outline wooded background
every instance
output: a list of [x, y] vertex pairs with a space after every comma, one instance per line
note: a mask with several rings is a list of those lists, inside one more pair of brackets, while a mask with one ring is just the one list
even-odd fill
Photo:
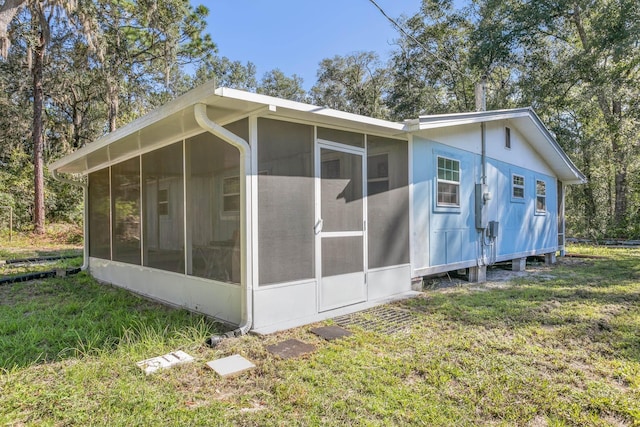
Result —
[[[207, 7], [191, 5], [188, 0], [5, 0], [0, 7], [0, 206], [13, 206], [16, 227], [43, 233], [45, 220], [80, 223], [82, 219], [82, 191], [56, 182], [45, 172], [46, 164], [91, 142], [202, 83], [215, 78], [220, 86], [227, 86], [391, 120], [402, 120], [424, 114], [474, 111], [474, 86], [484, 78], [487, 83], [487, 110], [532, 106], [589, 181], [587, 185], [571, 186], [567, 198], [567, 235], [595, 238], [610, 237], [640, 238], [640, 3], [636, 0], [470, 0], [458, 9], [451, 0], [425, 0], [413, 16], [396, 19], [398, 34], [391, 59], [386, 64], [373, 52], [360, 52], [321, 60], [314, 85], [308, 93], [297, 75], [288, 76], [276, 69], [257, 77], [255, 64], [232, 61], [217, 54], [215, 42], [206, 32]], [[7, 223], [7, 211], [0, 208], [0, 227]]]

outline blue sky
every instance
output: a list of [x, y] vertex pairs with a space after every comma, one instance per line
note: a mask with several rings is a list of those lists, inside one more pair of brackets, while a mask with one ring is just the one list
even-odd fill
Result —
[[[279, 68], [287, 75], [297, 74], [304, 79], [304, 86], [307, 90], [315, 83], [318, 65], [322, 59], [362, 51], [375, 51], [383, 60], [387, 59], [394, 47], [392, 43], [399, 33], [369, 0], [210, 0], [202, 2], [209, 8], [208, 30], [218, 47], [220, 55], [243, 62], [251, 61], [256, 65], [258, 80], [270, 69]], [[389, 16], [396, 18], [403, 14], [412, 17], [419, 9], [422, 0], [376, 0]]]

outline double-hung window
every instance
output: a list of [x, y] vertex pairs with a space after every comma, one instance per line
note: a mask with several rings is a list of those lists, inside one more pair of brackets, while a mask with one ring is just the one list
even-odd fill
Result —
[[239, 176], [233, 176], [224, 178], [223, 183], [223, 212], [227, 213], [232, 212], [238, 212], [240, 209], [240, 180]]
[[523, 200], [525, 193], [525, 180], [524, 176], [519, 175], [515, 174], [512, 174], [512, 199]]
[[541, 180], [536, 180], [536, 213], [546, 213], [546, 183]]
[[367, 192], [369, 196], [389, 191], [389, 164], [388, 153], [380, 154], [368, 156], [367, 163]]
[[443, 157], [437, 157], [437, 206], [457, 207], [460, 207], [460, 161]]

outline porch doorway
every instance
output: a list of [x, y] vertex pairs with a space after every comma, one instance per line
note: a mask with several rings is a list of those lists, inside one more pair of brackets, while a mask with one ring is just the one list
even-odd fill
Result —
[[365, 301], [367, 296], [365, 271], [366, 261], [366, 232], [365, 169], [365, 149], [326, 142], [317, 143], [316, 160], [316, 177], [318, 177], [316, 191], [316, 222], [315, 226], [317, 257], [316, 263], [319, 280], [318, 297], [320, 312]]

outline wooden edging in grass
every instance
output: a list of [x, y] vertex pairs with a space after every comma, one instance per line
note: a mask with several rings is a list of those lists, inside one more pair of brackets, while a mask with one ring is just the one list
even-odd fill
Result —
[[24, 274], [16, 276], [6, 277], [0, 278], [0, 285], [16, 283], [23, 282], [40, 279], [55, 277], [62, 277], [79, 273], [81, 270], [81, 268], [73, 268], [71, 269], [59, 269], [47, 271], [31, 273]]
[[598, 255], [584, 254], [573, 254], [565, 253], [564, 257], [573, 258], [593, 259], [607, 259], [610, 257]]

